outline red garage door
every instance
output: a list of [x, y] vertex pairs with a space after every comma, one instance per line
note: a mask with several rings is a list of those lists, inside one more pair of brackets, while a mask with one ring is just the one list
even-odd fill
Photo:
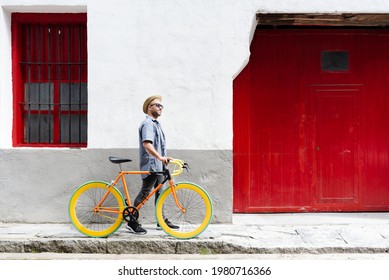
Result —
[[234, 81], [234, 212], [377, 211], [388, 211], [389, 205], [389, 32], [376, 30], [257, 30], [251, 46], [251, 56], [249, 64]]

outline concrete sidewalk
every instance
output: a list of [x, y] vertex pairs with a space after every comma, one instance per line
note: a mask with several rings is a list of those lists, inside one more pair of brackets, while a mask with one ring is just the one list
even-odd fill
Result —
[[203, 234], [191, 240], [177, 240], [156, 229], [155, 225], [143, 225], [148, 231], [147, 235], [138, 236], [130, 233], [126, 230], [124, 225], [113, 235], [107, 238], [90, 238], [82, 235], [70, 224], [12, 224], [4, 223], [0, 224], [0, 253], [37, 253], [41, 252], [60, 253], [113, 254], [258, 254], [315, 254], [352, 253], [389, 253], [389, 213], [322, 213], [318, 214], [272, 214], [250, 215], [234, 215], [232, 224], [211, 224]]

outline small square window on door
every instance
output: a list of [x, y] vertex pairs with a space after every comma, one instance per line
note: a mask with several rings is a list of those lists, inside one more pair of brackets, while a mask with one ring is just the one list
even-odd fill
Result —
[[349, 69], [349, 60], [348, 51], [322, 51], [321, 56], [321, 65], [322, 71], [348, 71]]

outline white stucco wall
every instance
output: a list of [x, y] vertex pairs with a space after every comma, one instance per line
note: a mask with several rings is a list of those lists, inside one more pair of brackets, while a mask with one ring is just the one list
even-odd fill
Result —
[[[169, 149], [231, 149], [232, 141], [232, 78], [248, 56], [249, 35], [255, 18], [255, 11], [233, 7], [242, 5], [237, 1], [145, 1], [130, 4], [126, 1], [120, 1], [119, 6], [113, 5], [102, 10], [101, 6], [93, 5], [88, 6], [89, 42], [98, 42], [99, 48], [89, 47], [89, 77], [100, 77], [90, 84], [89, 93], [96, 98], [95, 102], [89, 104], [89, 116], [97, 122], [90, 123], [89, 137], [89, 147], [138, 147], [137, 128], [144, 116], [141, 112], [141, 107], [145, 98], [153, 94], [162, 94], [165, 107], [161, 120], [168, 136]], [[106, 136], [114, 138], [114, 142], [106, 141]], [[105, 104], [105, 108], [101, 108], [101, 104]], [[235, 16], [233, 11], [239, 11]]]
[[358, 1], [346, 0], [330, 0], [322, 1], [300, 0], [278, 1], [256, 0], [167, 0], [163, 1], [151, 0], [136, 1], [132, 0], [0, 0], [2, 10], [0, 20], [0, 148], [12, 148], [12, 96], [10, 38], [10, 12], [88, 12], [89, 97], [88, 148], [136, 148], [138, 144], [136, 131], [140, 122], [144, 117], [141, 111], [143, 100], [151, 94], [163, 94], [165, 107], [161, 120], [169, 138], [169, 149], [232, 149], [232, 80], [249, 59], [249, 49], [251, 37], [255, 26], [255, 12], [269, 13], [274, 12], [302, 13], [323, 12], [335, 13], [339, 12], [378, 13], [389, 12], [389, 1], [381, 0]]

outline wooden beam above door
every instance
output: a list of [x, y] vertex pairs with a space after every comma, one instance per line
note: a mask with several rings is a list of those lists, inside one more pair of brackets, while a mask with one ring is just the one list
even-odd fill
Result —
[[372, 26], [389, 27], [389, 14], [351, 14], [349, 13], [333, 14], [307, 13], [305, 14], [294, 13], [296, 14], [287, 14], [279, 13], [271, 14], [257, 13], [257, 19], [258, 25], [264, 25], [283, 26], [287, 25], [298, 26], [310, 25], [319, 26]]

